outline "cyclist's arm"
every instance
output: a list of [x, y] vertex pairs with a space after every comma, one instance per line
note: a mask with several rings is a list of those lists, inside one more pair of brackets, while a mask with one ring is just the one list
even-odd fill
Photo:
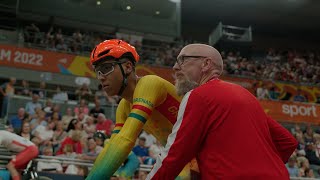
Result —
[[99, 154], [97, 158], [97, 160], [98, 160], [102, 159], [107, 151], [108, 147], [110, 143], [114, 138], [120, 131], [122, 128], [127, 117], [127, 113], [129, 109], [129, 105], [127, 101], [124, 99], [122, 99], [119, 104], [116, 113], [116, 123], [111, 135], [111, 136], [108, 142], [106, 143], [105, 144], [103, 149]]
[[133, 105], [131, 110], [123, 126], [119, 132], [115, 132], [112, 136], [105, 151], [98, 157], [92, 170], [87, 179], [105, 179], [110, 178], [113, 174], [118, 169], [128, 156], [134, 145], [137, 138], [146, 122], [150, 117], [155, 107], [160, 104], [165, 100], [167, 93], [163, 87], [161, 82], [158, 81], [158, 79], [148, 78], [142, 78], [138, 83], [135, 90], [133, 97]]

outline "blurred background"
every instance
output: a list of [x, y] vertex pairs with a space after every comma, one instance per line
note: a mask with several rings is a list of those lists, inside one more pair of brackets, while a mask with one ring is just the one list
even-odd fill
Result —
[[[173, 78], [171, 69], [181, 48], [186, 44], [199, 42], [212, 45], [220, 51], [224, 60], [224, 71], [222, 79], [239, 84], [247, 89], [258, 98], [265, 111], [289, 130], [299, 140], [299, 146], [286, 165], [292, 179], [313, 178], [320, 178], [320, 108], [319, 104], [320, 100], [320, 1], [312, 0], [270, 0], [266, 1], [240, 0], [118, 0], [1, 0], [0, 7], [0, 127], [8, 129], [31, 140], [39, 146], [42, 155], [59, 157], [55, 162], [38, 164], [38, 171], [54, 179], [81, 179], [89, 172], [94, 160], [102, 148], [104, 139], [108, 139], [114, 126], [116, 105], [122, 97], [110, 97], [102, 91], [89, 63], [89, 55], [94, 46], [104, 40], [114, 38], [122, 39], [134, 45], [141, 57], [137, 67], [137, 74], [141, 76], [149, 74], [155, 74], [173, 82]], [[142, 132], [136, 145], [147, 149], [148, 154], [140, 158], [140, 164], [133, 179], [144, 179], [154, 163], [155, 154], [161, 148], [152, 135]], [[67, 144], [71, 140], [79, 144], [80, 149], [74, 149], [74, 144]], [[127, 179], [119, 175], [113, 179]], [[67, 159], [69, 163], [62, 163]]]

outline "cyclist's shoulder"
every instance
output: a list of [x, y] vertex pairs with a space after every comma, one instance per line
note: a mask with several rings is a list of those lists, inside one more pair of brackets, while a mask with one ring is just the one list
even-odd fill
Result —
[[150, 83], [154, 83], [154, 81], [156, 82], [160, 82], [165, 81], [164, 79], [156, 75], [147, 75], [140, 77], [138, 83], [139, 85], [139, 83], [141, 84]]
[[119, 107], [125, 107], [130, 106], [130, 102], [123, 98], [122, 98], [119, 103], [118, 106]]
[[166, 87], [169, 86], [175, 87], [170, 82], [164, 79], [163, 78], [156, 75], [147, 75], [140, 78], [139, 79], [137, 84], [136, 89], [140, 89], [142, 88], [149, 87], [153, 89], [156, 88], [164, 86]]

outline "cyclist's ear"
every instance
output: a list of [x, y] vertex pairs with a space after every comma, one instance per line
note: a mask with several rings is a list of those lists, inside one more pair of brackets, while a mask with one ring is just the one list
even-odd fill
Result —
[[129, 74], [134, 71], [134, 66], [132, 62], [131, 61], [127, 61], [127, 62], [123, 64], [125, 68], [125, 73], [128, 74]]

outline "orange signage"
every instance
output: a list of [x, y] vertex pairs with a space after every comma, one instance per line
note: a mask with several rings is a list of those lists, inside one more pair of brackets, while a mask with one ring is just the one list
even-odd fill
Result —
[[[34, 49], [24, 48], [8, 45], [0, 45], [0, 65], [33, 70], [40, 71], [57, 73], [74, 75], [78, 76], [95, 77], [95, 74], [90, 65], [90, 61], [89, 57], [78, 56], [62, 53]], [[257, 87], [261, 86], [262, 84], [273, 85], [280, 94], [279, 98], [283, 100], [290, 100], [297, 93], [297, 89], [300, 89], [303, 95], [307, 97], [308, 102], [317, 102], [320, 95], [320, 87], [304, 86], [298, 86], [293, 84], [256, 80], [252, 79], [223, 76], [221, 79], [238, 84], [244, 87], [254, 94]], [[173, 72], [172, 67], [156, 67], [138, 64], [136, 68], [137, 73], [140, 77], [149, 74], [154, 74], [166, 79], [172, 83], [174, 83]]]
[[298, 103], [287, 101], [273, 101], [261, 100], [260, 103], [264, 109], [265, 112], [274, 119], [278, 121], [287, 122], [307, 122], [315, 124], [320, 124], [320, 106], [315, 104]]
[[69, 66], [72, 61], [73, 61], [74, 57], [73, 55], [64, 54], [60, 53], [56, 53], [52, 52], [33, 49], [23, 48], [12, 46], [4, 45], [0, 45], [0, 65], [9, 66], [19, 68], [30, 69], [40, 71], [44, 71], [51, 72], [60, 73], [63, 68]]

